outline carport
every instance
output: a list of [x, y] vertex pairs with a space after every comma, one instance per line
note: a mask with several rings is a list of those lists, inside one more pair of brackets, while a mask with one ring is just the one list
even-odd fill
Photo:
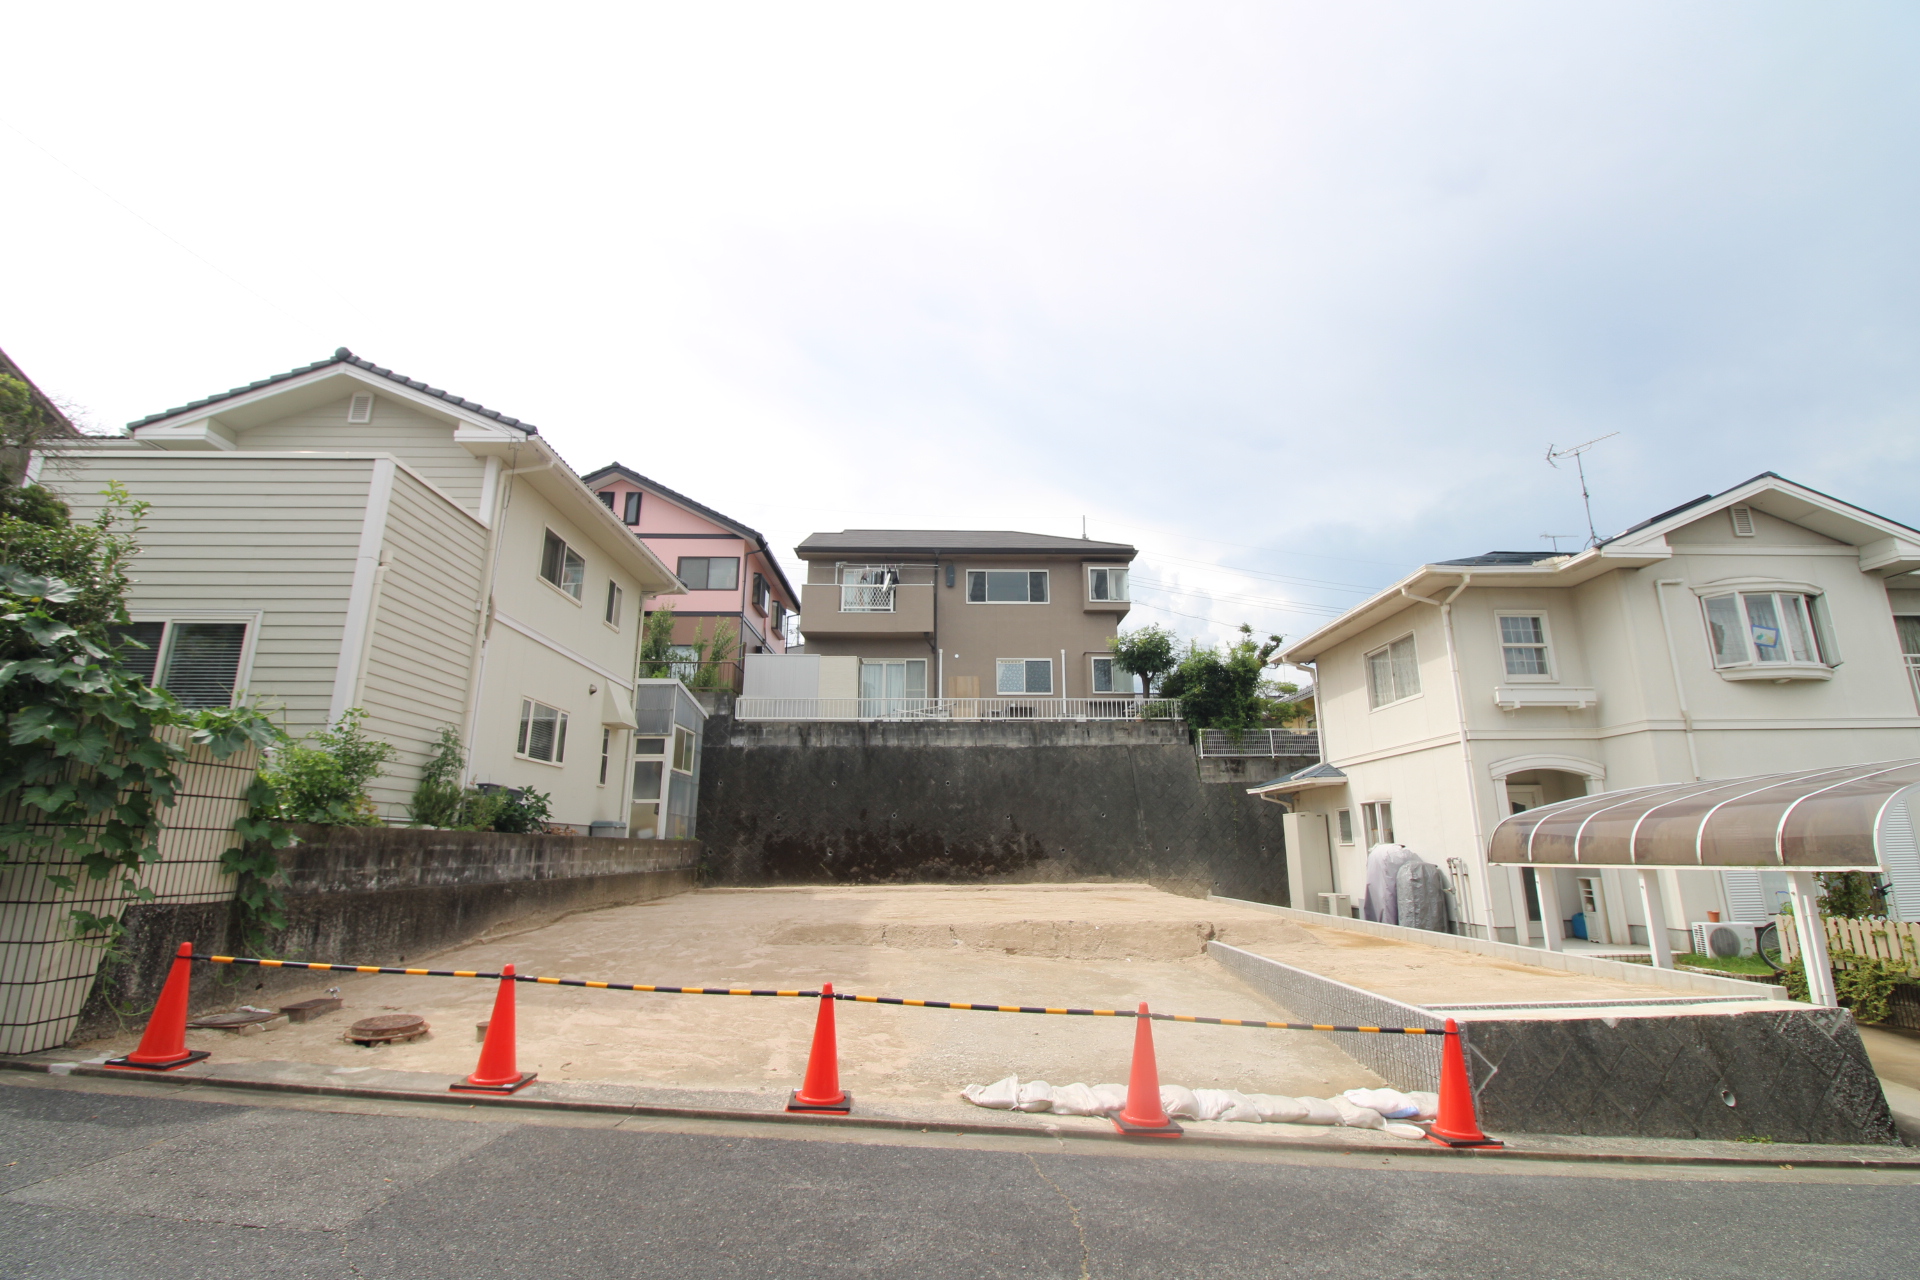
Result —
[[[1655, 876], [1659, 869], [1768, 869], [1786, 872], [1796, 929], [1813, 1004], [1836, 1005], [1824, 929], [1818, 920], [1816, 872], [1868, 871], [1888, 875], [1897, 901], [1920, 906], [1920, 863], [1908, 801], [1920, 787], [1920, 760], [1911, 759], [1723, 780], [1642, 787], [1567, 800], [1514, 814], [1498, 824], [1490, 840], [1489, 863], [1534, 868], [1636, 868], [1655, 965], [1672, 967], [1663, 906]], [[1557, 919], [1559, 909], [1551, 877], [1539, 876], [1544, 916]]]

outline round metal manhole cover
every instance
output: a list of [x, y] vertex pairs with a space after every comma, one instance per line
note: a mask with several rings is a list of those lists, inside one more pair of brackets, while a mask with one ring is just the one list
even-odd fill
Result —
[[270, 1020], [277, 1015], [268, 1011], [244, 1010], [206, 1015], [190, 1020], [187, 1025], [194, 1029], [233, 1029]]
[[357, 1021], [348, 1029], [345, 1039], [364, 1044], [385, 1043], [412, 1039], [425, 1034], [429, 1028], [423, 1016], [409, 1014], [383, 1014]]

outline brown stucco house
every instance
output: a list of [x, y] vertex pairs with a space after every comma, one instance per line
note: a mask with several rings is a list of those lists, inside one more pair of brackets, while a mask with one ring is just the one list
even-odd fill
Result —
[[744, 715], [777, 710], [754, 699], [785, 702], [786, 718], [846, 718], [848, 700], [858, 700], [857, 717], [927, 714], [950, 716], [1132, 714], [1133, 677], [1115, 668], [1107, 644], [1129, 609], [1128, 574], [1138, 551], [1130, 545], [1012, 531], [942, 530], [848, 530], [813, 534], [795, 549], [807, 566], [802, 602], [806, 661], [748, 662]]

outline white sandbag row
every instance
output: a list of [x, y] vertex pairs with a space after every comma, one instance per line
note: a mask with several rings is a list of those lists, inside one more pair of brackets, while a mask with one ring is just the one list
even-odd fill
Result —
[[[1404, 1093], [1393, 1089], [1353, 1089], [1334, 1099], [1241, 1093], [1233, 1090], [1191, 1089], [1174, 1084], [1160, 1087], [1161, 1107], [1172, 1117], [1206, 1121], [1217, 1120], [1256, 1123], [1286, 1123], [1378, 1129], [1403, 1138], [1423, 1138], [1426, 1131], [1401, 1121], [1413, 1119], [1431, 1120], [1437, 1113], [1438, 1094], [1427, 1092]], [[1125, 1085], [1075, 1083], [1058, 1088], [1039, 1080], [1023, 1083], [1012, 1075], [990, 1085], [967, 1085], [961, 1096], [984, 1108], [1073, 1115], [1110, 1115], [1124, 1109], [1127, 1093]]]

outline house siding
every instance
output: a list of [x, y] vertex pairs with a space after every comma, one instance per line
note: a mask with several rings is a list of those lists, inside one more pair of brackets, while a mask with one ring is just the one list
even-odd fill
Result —
[[484, 462], [454, 440], [450, 424], [375, 393], [370, 422], [362, 424], [348, 423], [349, 396], [236, 433], [237, 447], [241, 451], [322, 450], [390, 453], [471, 514], [477, 513], [482, 490]]

